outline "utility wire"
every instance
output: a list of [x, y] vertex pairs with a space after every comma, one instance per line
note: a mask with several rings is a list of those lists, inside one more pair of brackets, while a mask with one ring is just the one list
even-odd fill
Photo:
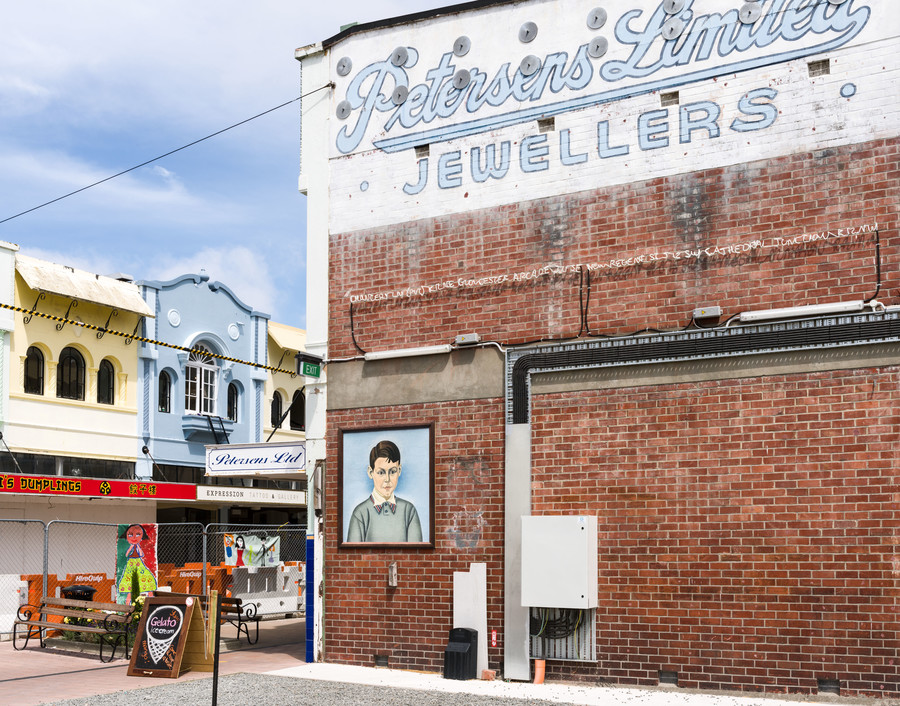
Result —
[[4, 219], [0, 220], [1, 224], [32, 212], [99, 185], [140, 168], [226, 132], [300, 100], [305, 97], [329, 87], [333, 87], [334, 83], [328, 83], [314, 90], [246, 119], [183, 146], [124, 170], [86, 186]]

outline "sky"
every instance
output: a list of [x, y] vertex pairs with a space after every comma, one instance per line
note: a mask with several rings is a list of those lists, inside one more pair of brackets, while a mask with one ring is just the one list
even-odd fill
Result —
[[299, 97], [300, 71], [293, 49], [334, 36], [345, 24], [367, 22], [453, 4], [453, 0], [345, 0], [335, 3], [276, 0], [158, 0], [43, 0], [29, 3], [6, 3], [0, 13], [0, 222], [0, 240], [16, 243], [24, 254], [100, 274], [127, 274], [139, 280], [166, 280], [202, 269], [229, 287], [245, 304], [271, 315], [274, 321], [303, 328], [306, 319], [305, 198], [297, 190], [300, 136], [299, 102], [295, 102], [212, 138], [99, 185], [22, 215], [16, 215], [136, 166]]

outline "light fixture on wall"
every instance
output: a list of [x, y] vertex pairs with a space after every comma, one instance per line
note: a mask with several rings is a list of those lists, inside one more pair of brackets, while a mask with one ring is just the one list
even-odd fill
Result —
[[[151, 460], [152, 468], [159, 472], [160, 477], [166, 482], [169, 482], [166, 476], [162, 470], [157, 464], [155, 460], [151, 454], [148, 446], [144, 445], [141, 450], [143, 454], [147, 456]], [[133, 479], [137, 479], [136, 473]], [[152, 470], [151, 472], [151, 480], [152, 478]]]
[[452, 349], [450, 344], [441, 344], [443, 345], [428, 346], [413, 348], [366, 352], [363, 358], [367, 361], [381, 360], [408, 357], [431, 355], [449, 353]]
[[739, 319], [741, 323], [825, 315], [833, 314], [859, 312], [868, 307], [873, 310], [880, 306], [880, 302], [872, 301], [865, 302], [857, 299], [857, 301], [837, 302], [792, 307], [764, 310], [740, 312]]

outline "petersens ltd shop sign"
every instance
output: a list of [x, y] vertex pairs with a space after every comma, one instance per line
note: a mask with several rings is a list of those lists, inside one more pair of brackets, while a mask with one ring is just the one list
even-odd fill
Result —
[[296, 475], [306, 471], [306, 459], [305, 444], [301, 443], [212, 445], [206, 447], [206, 475], [211, 476], [263, 476]]

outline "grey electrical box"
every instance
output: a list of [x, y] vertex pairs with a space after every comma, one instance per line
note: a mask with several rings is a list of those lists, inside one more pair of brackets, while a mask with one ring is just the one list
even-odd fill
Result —
[[459, 334], [454, 339], [454, 344], [458, 346], [472, 345], [481, 342], [481, 335], [477, 333], [468, 333], [466, 334]]
[[598, 559], [597, 518], [593, 516], [524, 516], [522, 520], [522, 606], [583, 609], [597, 608], [598, 603]]
[[693, 318], [696, 320], [704, 320], [716, 318], [717, 320], [722, 314], [722, 310], [720, 306], [708, 306], [706, 307], [698, 307], [693, 310]]

